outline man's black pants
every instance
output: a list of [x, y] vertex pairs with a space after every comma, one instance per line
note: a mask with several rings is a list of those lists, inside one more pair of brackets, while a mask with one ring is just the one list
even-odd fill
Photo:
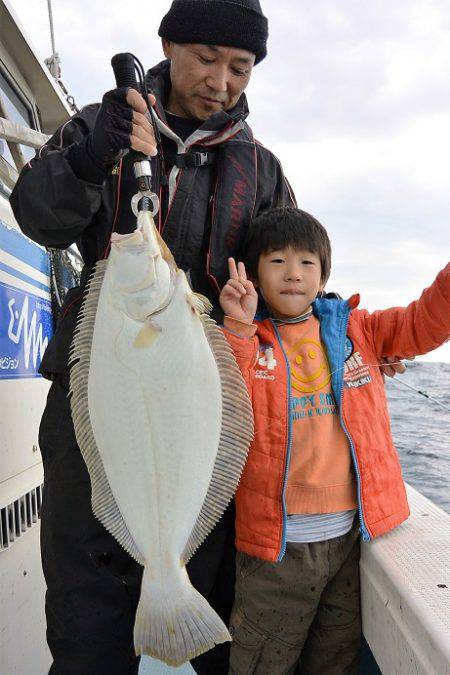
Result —
[[[44, 487], [41, 520], [41, 548], [43, 569], [47, 584], [46, 604], [47, 638], [54, 662], [50, 670], [50, 675], [134, 675], [138, 673], [139, 661], [133, 650], [133, 626], [140, 590], [142, 568], [130, 557], [92, 514], [89, 476], [75, 438], [68, 399], [68, 374], [57, 374], [52, 384], [41, 423], [39, 440], [44, 464]], [[234, 577], [234, 509], [229, 508], [208, 538], [189, 563], [188, 570], [193, 585], [205, 596], [227, 625], [233, 601]], [[219, 675], [228, 673], [229, 642], [197, 658], [192, 664], [197, 673]]]

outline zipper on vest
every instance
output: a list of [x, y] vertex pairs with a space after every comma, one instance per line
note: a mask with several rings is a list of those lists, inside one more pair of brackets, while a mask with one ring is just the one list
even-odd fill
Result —
[[286, 459], [283, 478], [282, 491], [282, 538], [280, 551], [277, 558], [277, 561], [281, 561], [285, 554], [286, 550], [286, 524], [287, 518], [286, 509], [285, 492], [290, 461], [292, 438], [292, 428], [290, 412], [291, 390], [291, 374], [289, 361], [285, 352], [278, 329], [272, 319], [271, 320], [272, 324], [282, 352], [285, 360], [287, 372], [287, 446]]
[[[360, 524], [360, 529], [362, 537], [364, 541], [370, 541], [371, 537], [367, 529], [364, 519], [362, 504], [361, 481], [359, 468], [354, 444], [343, 418], [342, 408], [343, 394], [344, 389], [343, 382], [343, 371], [341, 370], [339, 376], [341, 380], [340, 392], [338, 404], [339, 408], [339, 413], [341, 425], [348, 440], [357, 479], [358, 493], [358, 513]], [[344, 326], [344, 334], [346, 337], [349, 318], [349, 314], [348, 313]]]
[[353, 442], [351, 437], [344, 422], [342, 413], [342, 409], [341, 405], [342, 403], [343, 387], [341, 390], [341, 395], [339, 403], [340, 417], [341, 425], [348, 439], [352, 456], [354, 466], [357, 479], [358, 493], [358, 512], [362, 537], [364, 541], [370, 541], [371, 537], [366, 527], [363, 515], [362, 504], [361, 484], [359, 468]]

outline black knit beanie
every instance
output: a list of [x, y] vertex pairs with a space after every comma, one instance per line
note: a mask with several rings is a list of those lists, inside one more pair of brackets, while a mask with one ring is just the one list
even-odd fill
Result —
[[164, 16], [158, 32], [159, 36], [174, 42], [183, 44], [192, 43], [234, 47], [244, 49], [256, 55], [255, 64], [260, 62], [267, 55], [268, 22], [262, 11], [259, 0], [174, 0], [168, 13]]

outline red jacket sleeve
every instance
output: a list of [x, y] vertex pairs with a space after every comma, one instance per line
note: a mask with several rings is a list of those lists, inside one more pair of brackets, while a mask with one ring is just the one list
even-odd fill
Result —
[[259, 342], [256, 335], [250, 338], [240, 336], [224, 327], [222, 327], [223, 332], [227, 340], [231, 347], [246, 384], [251, 399], [254, 378], [255, 366], [259, 346]]
[[432, 285], [423, 291], [421, 297], [406, 307], [397, 307], [376, 311], [372, 314], [365, 311], [361, 313], [365, 327], [372, 335], [375, 351], [379, 357], [394, 356], [404, 358], [425, 354], [441, 345], [450, 339], [450, 262], [446, 267], [440, 272]]

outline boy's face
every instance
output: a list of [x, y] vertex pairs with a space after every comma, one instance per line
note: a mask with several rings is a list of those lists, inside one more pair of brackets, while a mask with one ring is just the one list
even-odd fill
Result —
[[277, 318], [294, 318], [308, 311], [318, 292], [323, 290], [325, 284], [321, 281], [321, 264], [318, 255], [307, 250], [287, 247], [282, 249], [261, 254], [258, 264], [258, 278], [255, 284], [259, 289], [271, 314]]

